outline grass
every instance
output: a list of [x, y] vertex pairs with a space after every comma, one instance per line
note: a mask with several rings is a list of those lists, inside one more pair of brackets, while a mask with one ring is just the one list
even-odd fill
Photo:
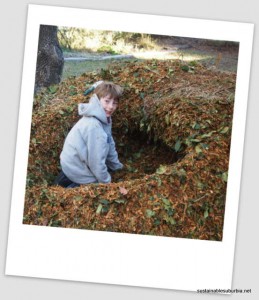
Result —
[[110, 63], [110, 61], [65, 61], [64, 66], [62, 77], [62, 80], [64, 80], [72, 76], [79, 76], [84, 73], [87, 73], [97, 71], [103, 69], [107, 69], [107, 68]]

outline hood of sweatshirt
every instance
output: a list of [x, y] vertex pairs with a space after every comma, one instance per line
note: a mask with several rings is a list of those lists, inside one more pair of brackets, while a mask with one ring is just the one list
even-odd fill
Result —
[[105, 112], [97, 96], [97, 95], [94, 94], [90, 99], [89, 103], [80, 103], [78, 106], [78, 112], [80, 116], [90, 117], [94, 117], [106, 125], [110, 123], [109, 121], [110, 121], [107, 117]]

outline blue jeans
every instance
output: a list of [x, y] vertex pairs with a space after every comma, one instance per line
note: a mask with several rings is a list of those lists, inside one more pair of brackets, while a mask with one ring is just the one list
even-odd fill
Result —
[[70, 180], [64, 173], [62, 170], [56, 178], [54, 182], [54, 185], [59, 185], [65, 188], [73, 188], [78, 187], [81, 185], [76, 183], [75, 183]]

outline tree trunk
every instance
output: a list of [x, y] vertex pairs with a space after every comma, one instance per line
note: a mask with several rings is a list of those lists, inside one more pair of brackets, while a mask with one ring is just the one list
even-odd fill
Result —
[[35, 87], [35, 94], [43, 87], [47, 87], [53, 84], [57, 84], [61, 81], [62, 71], [63, 71], [64, 59], [62, 50], [60, 47], [57, 36], [57, 26], [40, 25], [39, 39], [38, 47], [37, 60], [36, 72]]

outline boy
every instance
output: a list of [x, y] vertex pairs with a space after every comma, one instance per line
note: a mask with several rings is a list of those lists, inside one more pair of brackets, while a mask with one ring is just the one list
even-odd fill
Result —
[[111, 116], [117, 108], [119, 99], [122, 95], [122, 88], [114, 83], [108, 82], [97, 82], [99, 83], [95, 89], [95, 93], [91, 98], [88, 104], [81, 103], [78, 107], [79, 113], [82, 117], [73, 127], [67, 136], [60, 157], [60, 161], [62, 170], [56, 179], [54, 184], [57, 184], [67, 188], [77, 187], [81, 184], [96, 183], [111, 183], [111, 177], [107, 169], [113, 171], [122, 169], [123, 165], [120, 163], [111, 131]]

